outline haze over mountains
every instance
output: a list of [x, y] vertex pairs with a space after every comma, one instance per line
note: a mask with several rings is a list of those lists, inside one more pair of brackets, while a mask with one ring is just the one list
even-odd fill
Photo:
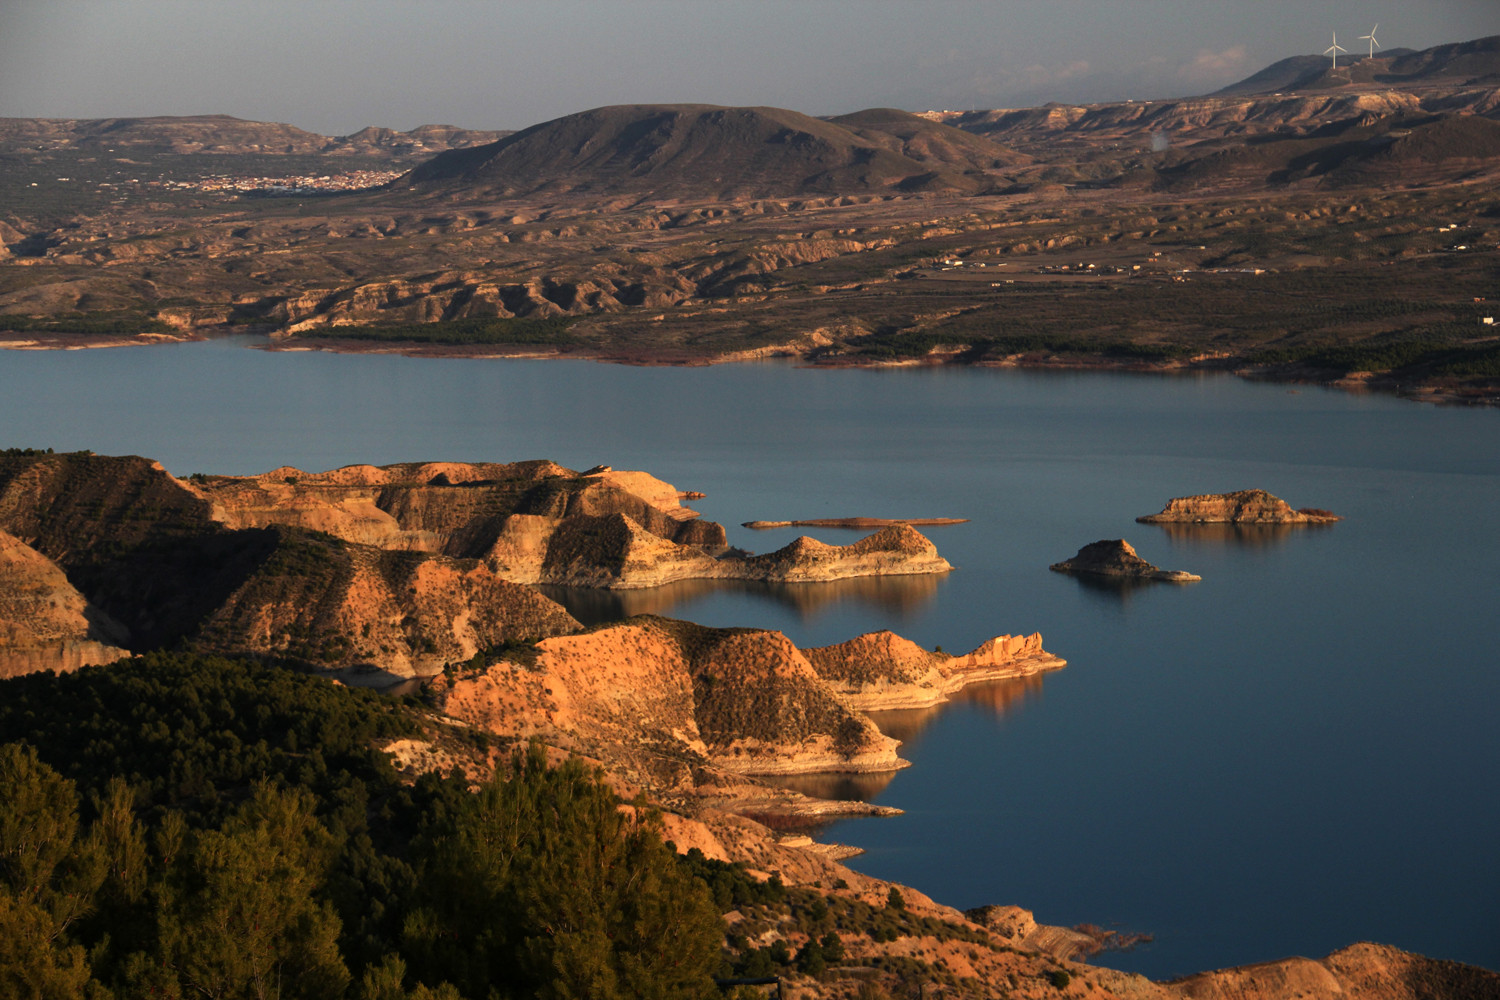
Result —
[[18, 146], [39, 151], [68, 148], [98, 152], [164, 152], [173, 153], [305, 155], [429, 155], [444, 150], [493, 141], [507, 132], [464, 129], [446, 125], [424, 125], [406, 132], [371, 126], [341, 137], [322, 136], [288, 124], [248, 121], [225, 115], [199, 115], [93, 119], [42, 119], [0, 118], [0, 148]]
[[[1349, 55], [1335, 70], [1323, 56], [1291, 56], [1206, 97], [1014, 109], [926, 112], [874, 109], [822, 119], [785, 109], [679, 105], [621, 105], [580, 112], [511, 133], [429, 125], [402, 133], [371, 127], [343, 137], [325, 137], [285, 124], [243, 121], [222, 115], [88, 120], [0, 119], [0, 156], [54, 152], [383, 157], [401, 167], [430, 156], [393, 186], [397, 192], [485, 201], [511, 198], [733, 200], [816, 195], [974, 195], [1021, 189], [1040, 180], [1063, 184], [1108, 182], [1171, 188], [1190, 176], [1200, 183], [1232, 161], [1236, 184], [1248, 179], [1246, 163], [1266, 165], [1252, 180], [1272, 184], [1329, 172], [1330, 158], [1296, 145], [1185, 164], [1181, 151], [1144, 164], [1144, 173], [1119, 155], [1154, 148], [1203, 146], [1259, 137], [1334, 141], [1351, 126], [1375, 129], [1358, 138], [1381, 146], [1433, 125], [1433, 115], [1500, 116], [1500, 35], [1416, 51], [1395, 49], [1368, 56]], [[1490, 141], [1487, 128], [1472, 125], [1439, 129], [1418, 143], [1421, 162], [1484, 157]], [[1411, 150], [1371, 148], [1348, 155], [1377, 154], [1386, 161], [1409, 159]]]

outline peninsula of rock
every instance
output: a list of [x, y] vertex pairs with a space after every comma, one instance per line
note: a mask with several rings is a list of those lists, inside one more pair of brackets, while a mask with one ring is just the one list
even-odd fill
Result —
[[1171, 499], [1160, 513], [1138, 517], [1139, 523], [1220, 523], [1243, 524], [1325, 524], [1342, 519], [1329, 511], [1316, 508], [1294, 509], [1285, 501], [1261, 489], [1248, 489], [1228, 493], [1198, 495]]
[[881, 734], [863, 712], [935, 704], [967, 684], [1028, 675], [1064, 667], [1065, 661], [1043, 650], [1041, 636], [997, 636], [963, 657], [934, 653], [889, 632], [872, 633], [832, 646], [800, 650], [783, 633], [758, 629], [714, 628], [653, 616], [641, 617], [539, 641], [531, 647], [491, 659], [483, 666], [447, 672], [433, 681], [434, 700], [447, 715], [499, 736], [523, 739], [538, 735], [547, 742], [607, 762], [638, 785], [678, 792], [695, 785], [694, 769], [706, 767], [742, 775], [886, 771], [907, 766], [896, 754], [897, 741]]
[[910, 526], [892, 525], [848, 546], [829, 545], [804, 537], [763, 556], [729, 548], [723, 528], [680, 504], [685, 494], [646, 473], [597, 468], [581, 474], [546, 461], [512, 463], [438, 463], [348, 467], [314, 475], [287, 467], [252, 477], [194, 475], [180, 479], [145, 458], [15, 452], [0, 454], [0, 607], [6, 614], [0, 641], [0, 673], [64, 670], [165, 646], [286, 659], [324, 670], [364, 670], [376, 680], [429, 676], [507, 642], [575, 633], [582, 626], [558, 604], [527, 586], [542, 583], [628, 590], [693, 579], [746, 579], [785, 583], [944, 572], [951, 568], [927, 539]]
[[1057, 572], [1109, 577], [1125, 580], [1153, 580], [1173, 582], [1199, 582], [1202, 577], [1183, 571], [1162, 570], [1138, 556], [1134, 548], [1124, 539], [1097, 541], [1085, 546], [1071, 559], [1051, 565], [1050, 569]]
[[942, 573], [952, 568], [927, 539], [909, 526], [894, 523], [850, 546], [833, 546], [803, 537], [774, 552], [756, 556], [728, 547], [723, 527], [681, 504], [682, 499], [703, 495], [686, 493], [644, 472], [617, 471], [605, 465], [580, 473], [543, 460], [517, 463], [436, 463], [347, 467], [317, 474], [285, 467], [256, 477], [204, 476], [189, 484], [213, 504], [215, 520], [237, 527], [283, 524], [320, 530], [352, 542], [481, 560], [495, 574], [509, 582], [634, 590], [694, 579], [734, 579], [776, 582], [822, 582], [866, 576]]

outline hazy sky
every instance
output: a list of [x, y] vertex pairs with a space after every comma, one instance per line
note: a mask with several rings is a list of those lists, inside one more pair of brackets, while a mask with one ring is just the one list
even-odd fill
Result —
[[1500, 33], [1499, 0], [715, 0], [0, 0], [0, 117], [95, 117], [213, 113], [284, 122], [327, 134], [346, 134], [368, 124], [407, 129], [428, 122], [479, 128], [517, 128], [602, 104], [673, 102], [780, 106], [822, 116], [882, 105], [908, 109], [993, 107], [1191, 95], [1216, 89], [1283, 57], [1325, 49], [1333, 30], [1348, 49], [1378, 21], [1381, 44], [1416, 48]]

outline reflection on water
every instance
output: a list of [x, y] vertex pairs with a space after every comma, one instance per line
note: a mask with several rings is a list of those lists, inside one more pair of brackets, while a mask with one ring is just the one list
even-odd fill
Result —
[[1071, 574], [1086, 595], [1102, 603], [1122, 606], [1128, 603], [1132, 595], [1139, 591], [1156, 586], [1179, 586], [1168, 581], [1150, 580], [1080, 573]]
[[923, 708], [873, 712], [867, 714], [884, 734], [906, 743], [916, 738], [950, 706], [956, 704], [971, 705], [985, 711], [998, 721], [1021, 707], [1024, 703], [1041, 694], [1043, 683], [1043, 675], [1033, 675], [1025, 677], [993, 681], [968, 686], [951, 696], [950, 701]]
[[710, 594], [724, 592], [772, 601], [794, 610], [805, 620], [831, 607], [850, 601], [864, 603], [888, 616], [907, 617], [931, 601], [946, 574], [919, 574], [896, 576], [866, 577], [819, 583], [773, 583], [739, 580], [689, 580], [641, 590], [608, 590], [539, 584], [536, 589], [559, 604], [586, 626], [605, 623], [641, 614], [669, 614], [674, 608]]
[[[972, 705], [993, 715], [997, 721], [1041, 693], [1043, 682], [1041, 674], [1026, 677], [988, 682], [969, 686], [954, 694], [949, 702], [918, 709], [869, 712], [869, 717], [884, 734], [905, 743], [914, 739], [947, 709], [956, 704]], [[813, 774], [766, 777], [765, 781], [815, 798], [869, 802], [883, 792], [900, 771], [859, 774]]]
[[1161, 529], [1173, 542], [1189, 542], [1207, 547], [1269, 548], [1282, 546], [1292, 533], [1321, 531], [1334, 527], [1328, 523], [1313, 523], [1301, 524], [1161, 523], [1153, 526]]

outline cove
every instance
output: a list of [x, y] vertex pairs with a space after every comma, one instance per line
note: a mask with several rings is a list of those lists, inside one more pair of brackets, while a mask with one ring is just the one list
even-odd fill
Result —
[[[1212, 377], [1161, 377], [966, 369], [810, 370], [777, 363], [680, 369], [254, 351], [238, 340], [64, 353], [0, 351], [0, 445], [150, 455], [175, 472], [254, 473], [289, 464], [313, 471], [356, 462], [552, 459], [571, 467], [641, 468], [708, 497], [692, 506], [729, 527], [731, 544], [767, 552], [803, 532], [833, 543], [859, 537], [841, 529], [741, 530], [740, 521], [852, 516], [969, 517], [969, 523], [926, 529], [956, 571], [942, 577], [824, 586], [685, 586], [629, 595], [562, 595], [596, 621], [644, 610], [711, 624], [779, 628], [804, 647], [887, 627], [925, 645], [966, 651], [995, 633], [1040, 631], [1068, 668], [1027, 684], [976, 691], [934, 712], [881, 719], [914, 767], [876, 781], [831, 783], [826, 790], [903, 808], [905, 816], [838, 823], [823, 835], [867, 849], [852, 866], [910, 884], [953, 906], [1016, 902], [1051, 924], [1097, 923], [1156, 935], [1150, 947], [1100, 961], [1159, 977], [1294, 954], [1319, 955], [1362, 938], [1495, 968], [1500, 965], [1500, 868], [1493, 851], [1500, 829], [1500, 666], [1492, 636], [1500, 542], [1500, 414]], [[1273, 531], [1173, 530], [1133, 522], [1174, 496], [1254, 487], [1346, 517], [1334, 526]], [[1153, 563], [1202, 575], [1199, 584], [1102, 589], [1046, 570], [1087, 542], [1123, 536]]]

